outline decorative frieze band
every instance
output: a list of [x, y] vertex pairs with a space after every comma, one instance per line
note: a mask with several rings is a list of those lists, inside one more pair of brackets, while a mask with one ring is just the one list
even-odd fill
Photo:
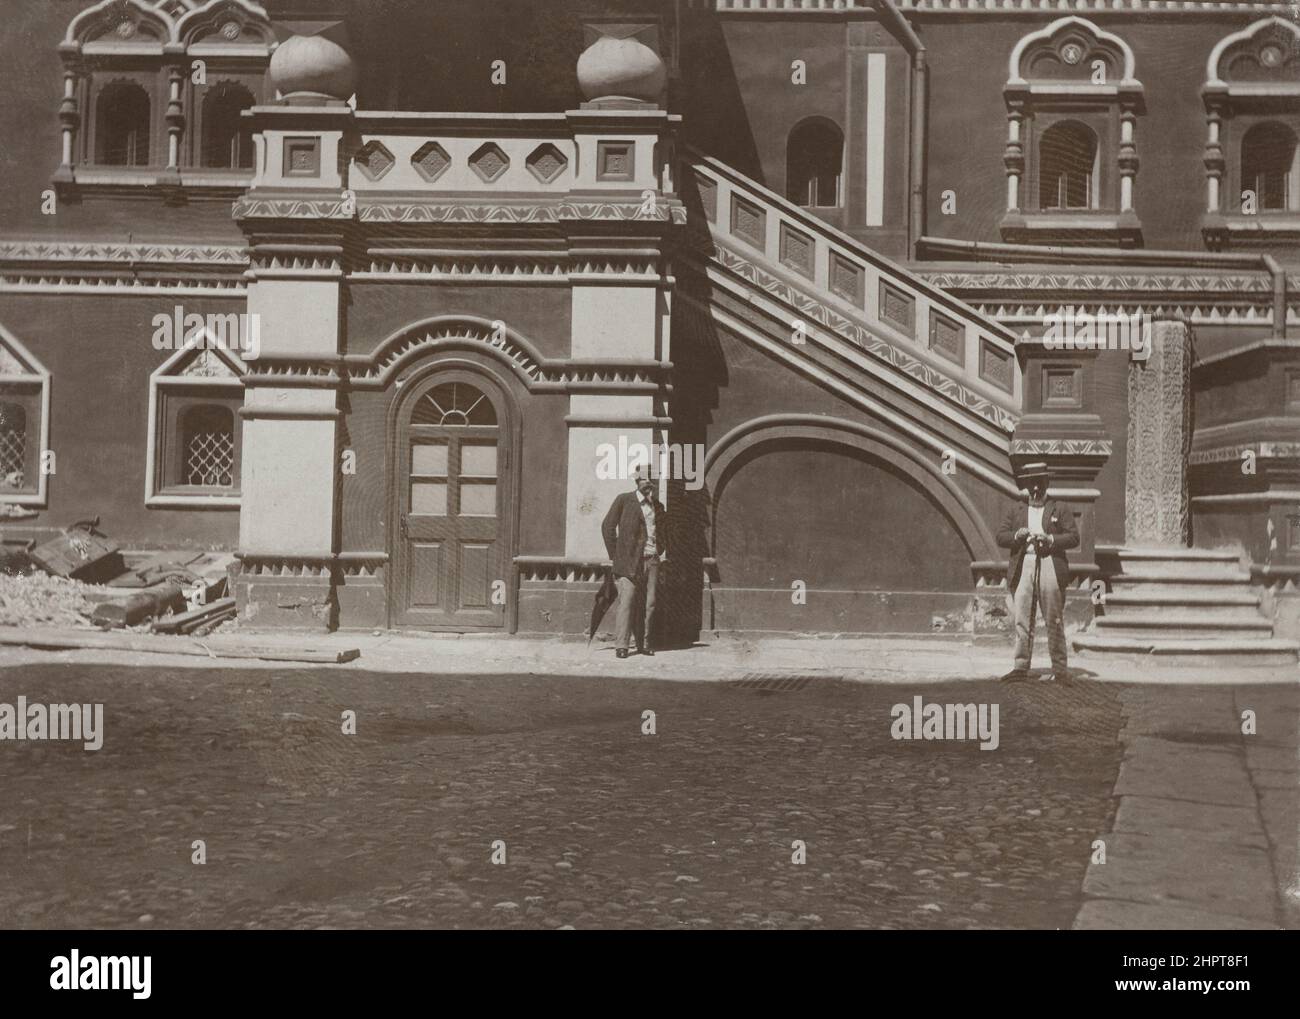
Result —
[[[498, 223], [521, 224], [552, 223], [569, 220], [592, 221], [641, 221], [686, 224], [686, 210], [679, 202], [660, 199], [653, 201], [618, 202], [600, 201], [537, 201], [525, 203], [483, 202], [464, 201], [451, 203], [367, 200], [360, 206], [359, 219], [363, 222], [415, 224], [426, 223]], [[261, 211], [243, 215], [267, 215]], [[241, 215], [237, 206], [236, 216]]]
[[467, 252], [462, 256], [405, 257], [401, 258], [370, 257], [365, 268], [349, 273], [348, 280], [386, 282], [494, 282], [567, 284], [576, 276], [592, 276], [657, 281], [661, 279], [659, 258], [655, 256], [628, 258], [588, 258], [564, 256], [535, 256], [531, 255], [489, 256]]
[[198, 245], [65, 241], [40, 241], [0, 240], [0, 263], [16, 261], [95, 263], [124, 263], [134, 265], [193, 265], [243, 267], [249, 263], [248, 250], [242, 245]]
[[[1225, 0], [896, 0], [897, 9], [907, 14], [1006, 15], [1085, 14], [1189, 14], [1206, 15], [1273, 14], [1296, 16], [1294, 4]], [[688, 0], [689, 8], [720, 13], [769, 14], [839, 14], [873, 11], [876, 7], [875, 0]]]
[[526, 556], [520, 555], [513, 560], [520, 582], [551, 582], [580, 583], [603, 581], [611, 566], [609, 560], [588, 560], [568, 558], [560, 556]]
[[526, 339], [499, 323], [467, 316], [438, 318], [403, 330], [389, 337], [369, 355], [348, 355], [344, 361], [351, 385], [357, 388], [382, 388], [387, 386], [401, 365], [427, 351], [450, 347], [487, 349], [510, 361], [530, 389], [568, 392], [626, 390], [650, 393], [658, 392], [665, 384], [673, 366], [668, 361], [600, 360], [574, 360], [546, 358]]
[[1099, 291], [1131, 293], [1186, 293], [1271, 294], [1273, 283], [1268, 274], [1165, 274], [998, 272], [983, 273], [967, 272], [932, 272], [920, 271], [919, 275], [928, 282], [945, 290], [984, 293], [1035, 290], [1094, 292]]
[[1011, 445], [1011, 455], [1016, 456], [1069, 456], [1110, 457], [1112, 452], [1112, 442], [1108, 439], [1064, 439], [1015, 439]]
[[346, 552], [319, 556], [247, 552], [237, 552], [236, 557], [240, 563], [240, 574], [244, 576], [271, 577], [305, 577], [326, 579], [341, 577], [380, 577], [389, 557], [385, 552], [362, 552]]
[[1261, 441], [1261, 442], [1231, 445], [1191, 451], [1188, 457], [1188, 463], [1193, 466], [1216, 463], [1240, 461], [1245, 453], [1249, 452], [1259, 459], [1300, 459], [1300, 442]]

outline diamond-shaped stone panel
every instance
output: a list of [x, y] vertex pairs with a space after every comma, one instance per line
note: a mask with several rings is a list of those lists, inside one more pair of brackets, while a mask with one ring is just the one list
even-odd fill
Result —
[[541, 145], [530, 154], [526, 161], [526, 165], [530, 172], [542, 183], [550, 184], [561, 174], [567, 165], [567, 160], [561, 151], [552, 144], [546, 143]]
[[501, 177], [509, 166], [509, 159], [501, 148], [494, 143], [488, 142], [481, 146], [470, 156], [469, 163], [474, 172], [486, 183], [492, 183]]
[[354, 161], [363, 174], [371, 181], [377, 181], [387, 174], [395, 163], [395, 157], [381, 142], [372, 140], [364, 145], [354, 156]]
[[436, 142], [428, 142], [419, 148], [412, 158], [412, 165], [416, 170], [426, 181], [434, 182], [446, 171], [451, 164], [450, 157], [444, 148]]

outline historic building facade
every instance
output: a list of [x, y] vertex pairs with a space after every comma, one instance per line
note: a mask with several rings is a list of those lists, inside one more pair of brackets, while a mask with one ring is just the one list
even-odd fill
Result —
[[253, 625], [580, 632], [604, 562], [598, 522], [627, 481], [625, 450], [671, 447], [677, 469], [660, 482], [672, 522], [664, 591], [666, 637], [685, 640], [703, 629], [811, 632], [969, 632], [1000, 625], [1004, 556], [992, 539], [1021, 461], [1047, 459], [1080, 524], [1070, 612], [1081, 623], [1098, 613], [1096, 645], [1149, 638], [1172, 620], [1179, 636], [1296, 637], [1300, 544], [1300, 23], [1287, 4], [1077, 0], [698, 0], [669, 4], [489, 5], [228, 0], [55, 0], [20, 11], [5, 38], [3, 133], [9, 188], [0, 199], [0, 463], [5, 501], [39, 513], [4, 530], [16, 542], [91, 514], [132, 548], [222, 547], [238, 551], [240, 614]]

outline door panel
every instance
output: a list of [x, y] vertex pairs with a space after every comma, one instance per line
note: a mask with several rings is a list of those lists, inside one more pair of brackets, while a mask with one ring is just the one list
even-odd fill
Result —
[[500, 469], [509, 459], [506, 431], [499, 427], [500, 415], [492, 398], [464, 373], [450, 373], [428, 383], [413, 395], [399, 424], [397, 483], [399, 487], [395, 575], [401, 578], [394, 613], [396, 624], [434, 629], [476, 629], [501, 627], [505, 622], [505, 604], [493, 604], [494, 582], [506, 579], [509, 562], [505, 528], [509, 486]]
[[460, 581], [460, 608], [475, 608], [484, 609], [489, 606], [491, 585], [492, 549], [491, 545], [462, 543], [461, 548]]
[[445, 568], [444, 559], [444, 547], [441, 543], [429, 542], [412, 542], [410, 559], [411, 568], [408, 574], [408, 604], [413, 608], [430, 610], [437, 609], [443, 605], [442, 591]]

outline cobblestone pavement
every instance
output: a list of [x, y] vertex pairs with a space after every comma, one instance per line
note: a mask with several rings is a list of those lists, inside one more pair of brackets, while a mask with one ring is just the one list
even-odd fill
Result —
[[[874, 928], [1069, 927], [1080, 907], [1091, 842], [1113, 822], [1112, 792], [1120, 765], [1121, 687], [1097, 683], [1003, 685], [986, 682], [877, 686], [823, 680], [749, 685], [557, 676], [392, 677], [346, 670], [215, 670], [29, 665], [0, 671], [0, 702], [103, 702], [105, 745], [97, 752], [58, 742], [0, 742], [0, 922], [9, 927], [870, 927]], [[891, 739], [892, 704], [928, 701], [999, 704], [999, 745]], [[340, 732], [344, 710], [357, 712], [357, 735]], [[206, 841], [206, 865], [190, 862], [196, 838]], [[791, 863], [795, 839], [806, 843], [807, 864]], [[641, 734], [645, 710], [655, 711], [656, 735]], [[505, 865], [491, 863], [495, 839], [505, 842]]]

